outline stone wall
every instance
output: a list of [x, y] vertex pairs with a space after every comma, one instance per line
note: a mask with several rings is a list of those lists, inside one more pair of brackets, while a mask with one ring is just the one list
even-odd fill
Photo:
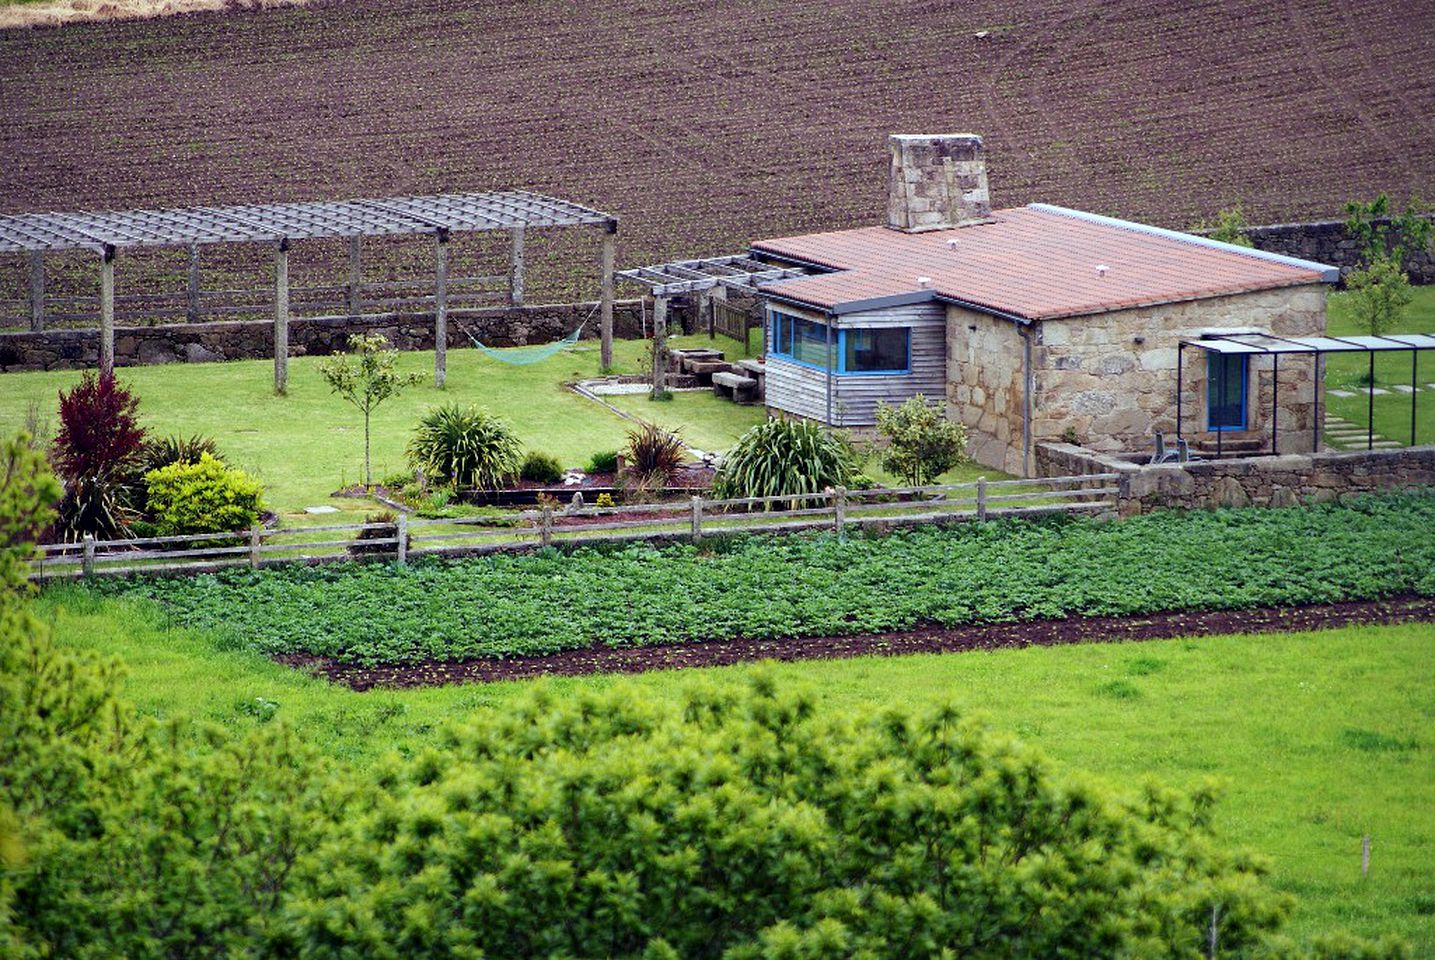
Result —
[[[1345, 273], [1359, 265], [1360, 246], [1346, 230], [1344, 220], [1281, 224], [1251, 227], [1243, 231], [1257, 249], [1283, 254], [1339, 267]], [[1427, 251], [1407, 258], [1403, 265], [1413, 284], [1435, 284], [1435, 252]], [[1386, 220], [1377, 222], [1390, 223]]]
[[[1257, 331], [1288, 336], [1319, 335], [1325, 331], [1326, 285], [1317, 284], [1040, 322], [1034, 329], [1032, 442], [1059, 440], [1071, 432], [1082, 445], [1105, 452], [1149, 450], [1154, 432], [1176, 433], [1178, 342], [1183, 339], [1197, 339], [1208, 332]], [[1282, 452], [1307, 452], [1312, 448], [1316, 362], [1312, 356], [1286, 355], [1280, 360], [1278, 425]], [[1274, 363], [1270, 356], [1251, 357], [1246, 430], [1225, 432], [1223, 442], [1269, 444]], [[1207, 356], [1201, 349], [1185, 349], [1182, 382], [1182, 433], [1196, 444], [1214, 442], [1214, 434], [1206, 431]]]
[[[117, 366], [271, 358], [273, 354], [273, 321], [176, 324], [139, 327], [118, 327], [115, 332], [115, 356]], [[467, 347], [471, 344], [460, 324], [489, 347], [547, 343], [565, 337], [585, 318], [584, 339], [599, 335], [598, 314], [592, 302], [450, 312], [447, 341], [450, 348]], [[339, 317], [291, 320], [289, 326], [290, 355], [327, 354], [347, 348], [347, 338], [353, 333], [379, 333], [401, 350], [432, 350], [435, 344], [432, 313], [418, 313], [409, 315], [357, 318]], [[0, 333], [0, 372], [86, 368], [98, 365], [99, 337], [98, 329]], [[614, 304], [614, 334], [626, 339], [641, 336], [640, 301], [619, 301]]]
[[1040, 443], [1035, 450], [1038, 476], [1068, 476], [1115, 472], [1121, 474], [1120, 514], [1133, 515], [1159, 508], [1206, 508], [1252, 506], [1283, 506], [1332, 500], [1343, 494], [1418, 487], [1435, 487], [1435, 445], [1364, 452], [1326, 452], [1150, 465], [1064, 443]]
[[1023, 474], [1023, 345], [1014, 323], [956, 306], [947, 307], [947, 388], [948, 416], [962, 423], [967, 430], [968, 453], [976, 462], [1018, 475]]

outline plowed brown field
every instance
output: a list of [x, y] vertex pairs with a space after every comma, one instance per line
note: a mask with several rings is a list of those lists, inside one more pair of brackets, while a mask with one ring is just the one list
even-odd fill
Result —
[[616, 212], [623, 218], [622, 262], [723, 252], [759, 237], [872, 222], [883, 216], [887, 132], [977, 131], [988, 138], [993, 199], [999, 206], [1041, 200], [1182, 227], [1239, 198], [1256, 222], [1337, 215], [1344, 200], [1386, 189], [1398, 196], [1435, 192], [1435, 2], [1169, 2], [1165, 0], [892, 0], [757, 0], [728, 3], [663, 0], [603, 3], [424, 0], [335, 0], [282, 10], [0, 32], [0, 212], [101, 208], [522, 187], [552, 193]]

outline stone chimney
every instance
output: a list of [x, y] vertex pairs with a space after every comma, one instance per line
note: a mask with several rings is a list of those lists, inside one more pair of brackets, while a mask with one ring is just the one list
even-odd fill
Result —
[[982, 139], [976, 134], [962, 133], [937, 135], [891, 135], [889, 141], [891, 160], [889, 187], [888, 226], [908, 232], [919, 232], [953, 227], [987, 219], [991, 213]]

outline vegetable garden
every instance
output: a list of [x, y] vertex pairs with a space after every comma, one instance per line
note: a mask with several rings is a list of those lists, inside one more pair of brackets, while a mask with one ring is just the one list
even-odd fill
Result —
[[1221, 609], [1371, 599], [1407, 594], [1435, 596], [1435, 493], [1359, 497], [1347, 503], [1286, 509], [1151, 514], [1110, 524], [1086, 519], [1008, 520], [943, 529], [922, 528], [881, 537], [786, 536], [663, 548], [641, 547], [414, 563], [406, 568], [370, 564], [227, 571], [188, 579], [116, 580], [95, 585], [100, 593], [146, 597], [159, 602], [176, 623], [217, 630], [244, 646], [271, 654], [303, 652], [365, 664], [519, 656], [599, 645], [630, 646], [717, 639], [860, 633], [912, 627], [1197, 609]]

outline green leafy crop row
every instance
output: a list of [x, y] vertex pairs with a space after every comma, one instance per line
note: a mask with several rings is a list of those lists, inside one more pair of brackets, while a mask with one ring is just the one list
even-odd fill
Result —
[[1064, 518], [976, 523], [945, 529], [923, 528], [877, 537], [791, 536], [733, 541], [720, 545], [628, 548], [414, 563], [410, 566], [342, 565], [229, 571], [197, 578], [108, 582], [96, 589], [153, 598], [182, 624], [216, 629], [267, 653], [304, 651], [367, 664], [542, 653], [601, 644], [629, 646], [700, 640], [832, 634], [1081, 615], [1110, 615], [1370, 599], [1404, 593], [1435, 595], [1435, 493], [1361, 497], [1343, 505], [1155, 514], [1114, 522]]

